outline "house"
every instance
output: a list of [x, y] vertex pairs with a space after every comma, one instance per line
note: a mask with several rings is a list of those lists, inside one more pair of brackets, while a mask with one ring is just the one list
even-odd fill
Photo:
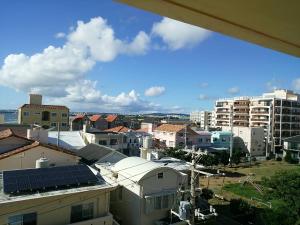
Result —
[[121, 151], [119, 152], [123, 152], [123, 150], [127, 148], [127, 145], [126, 138], [123, 133], [119, 133], [111, 131], [103, 131], [98, 129], [92, 128], [87, 125], [84, 125], [84, 127], [80, 134], [85, 144], [89, 144], [92, 143], [101, 145], [109, 147]]
[[[174, 168], [168, 167], [161, 164], [146, 160], [139, 157], [127, 157], [115, 163], [107, 162], [101, 162], [94, 164], [99, 170], [104, 179], [110, 182], [116, 183], [120, 186], [111, 194], [111, 211], [115, 218], [120, 224], [127, 225], [151, 225], [163, 219], [168, 218], [170, 211], [175, 205], [177, 197], [177, 192], [185, 183], [184, 176]], [[176, 223], [179, 224], [186, 224], [184, 223]]]
[[285, 157], [287, 153], [291, 153], [290, 154], [292, 158], [292, 159], [297, 160], [299, 163], [300, 161], [300, 135], [296, 135], [298, 136], [295, 136], [284, 139], [283, 152], [283, 157]]
[[42, 104], [42, 96], [35, 94], [30, 94], [30, 99], [29, 104], [25, 104], [21, 106], [18, 110], [18, 123], [25, 125], [31, 125], [35, 124], [40, 126], [46, 129], [53, 128], [63, 130], [69, 130], [69, 110], [66, 106], [52, 105], [46, 105]]
[[106, 183], [98, 172], [85, 165], [74, 165], [72, 166], [55, 167], [45, 168], [4, 171], [0, 179], [0, 224], [19, 224], [52, 225], [65, 225], [69, 224], [84, 225], [99, 224], [104, 225], [112, 225], [114, 222], [112, 214], [110, 212], [110, 193], [117, 186]]
[[94, 115], [89, 118], [90, 120], [90, 126], [97, 129], [101, 130], [105, 130], [108, 129], [108, 121], [102, 117], [100, 116], [102, 115]]
[[90, 120], [87, 115], [85, 115], [79, 114], [74, 117], [70, 117], [70, 122], [71, 126], [70, 130], [73, 131], [78, 131], [83, 129], [83, 125], [86, 124], [87, 124], [91, 121]]
[[198, 142], [197, 147], [203, 149], [207, 149], [205, 148], [211, 147], [211, 138], [212, 134], [210, 132], [206, 131], [195, 131], [199, 136], [198, 138]]
[[121, 125], [123, 125], [118, 116], [119, 115], [108, 115], [106, 118], [106, 119], [108, 123], [108, 129]]
[[38, 141], [28, 139], [14, 134], [12, 130], [8, 129], [0, 132], [0, 170], [7, 170], [29, 168], [36, 168], [36, 161], [42, 158], [46, 158], [51, 166], [73, 165], [77, 164], [80, 158], [70, 151], [56, 146], [42, 143]]
[[142, 135], [139, 133], [124, 126], [116, 126], [118, 127], [111, 128], [106, 130], [106, 131], [111, 132], [120, 133], [118, 134], [123, 134], [124, 138], [123, 139], [124, 144], [126, 144], [126, 148], [123, 151], [123, 153], [129, 156], [135, 156], [139, 155], [139, 148], [141, 147], [142, 139]]
[[153, 135], [155, 139], [159, 139], [158, 140], [166, 145], [166, 147], [184, 147], [185, 145], [190, 146], [194, 145], [197, 146], [199, 145], [199, 135], [193, 130], [188, 126], [184, 125], [167, 124], [163, 124], [154, 129]]
[[224, 148], [229, 149], [230, 147], [230, 143], [232, 135], [232, 133], [228, 131], [213, 131], [212, 134], [211, 139], [212, 147], [217, 148]]

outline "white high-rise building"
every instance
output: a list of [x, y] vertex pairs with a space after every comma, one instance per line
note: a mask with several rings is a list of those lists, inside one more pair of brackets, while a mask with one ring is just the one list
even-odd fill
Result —
[[205, 129], [206, 129], [212, 126], [212, 112], [210, 111], [195, 111], [190, 113], [190, 121], [191, 121], [200, 125], [200, 128]]
[[275, 90], [270, 93], [265, 93], [261, 96], [257, 97], [245, 97], [226, 99], [221, 99], [216, 101], [215, 109], [216, 117], [216, 126], [223, 127], [230, 126], [232, 118], [233, 126], [252, 127], [264, 127], [264, 134], [268, 149], [271, 148], [274, 153], [276, 149], [281, 149], [283, 139], [287, 137], [298, 135], [300, 134], [300, 95], [289, 90]]

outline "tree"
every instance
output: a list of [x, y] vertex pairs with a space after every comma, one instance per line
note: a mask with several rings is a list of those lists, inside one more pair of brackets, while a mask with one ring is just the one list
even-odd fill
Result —
[[203, 165], [206, 166], [210, 166], [218, 164], [218, 162], [216, 162], [216, 160], [214, 156], [206, 154], [203, 154], [199, 156], [198, 162]]
[[226, 151], [220, 151], [222, 152], [218, 155], [219, 161], [219, 163], [223, 164], [224, 166], [228, 165], [229, 161], [229, 157], [230, 157], [229, 153]]
[[202, 190], [201, 197], [204, 199], [208, 200], [213, 198], [214, 193], [211, 189], [205, 188], [203, 189]]
[[235, 149], [233, 150], [232, 159], [232, 163], [236, 164], [237, 165], [241, 162], [241, 158], [243, 154], [242, 154], [241, 150], [237, 149]]
[[253, 220], [255, 216], [255, 208], [251, 206], [248, 202], [242, 199], [231, 199], [230, 202], [230, 209], [231, 213], [233, 213], [242, 224], [248, 224], [249, 221], [253, 221]]

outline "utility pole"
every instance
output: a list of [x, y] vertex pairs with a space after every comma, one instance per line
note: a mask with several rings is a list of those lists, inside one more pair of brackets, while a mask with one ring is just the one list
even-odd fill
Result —
[[60, 137], [60, 123], [59, 122], [57, 123], [58, 127], [57, 140], [57, 147], [59, 147]]
[[231, 131], [230, 138], [230, 153], [229, 162], [231, 168], [232, 166], [232, 162], [233, 146], [233, 107], [231, 104], [230, 109], [230, 133]]
[[185, 148], [187, 148], [187, 125], [185, 125], [185, 139], [184, 137], [185, 141]]
[[190, 191], [191, 199], [190, 198], [191, 207], [190, 224], [193, 225], [195, 224], [195, 197], [196, 199], [195, 192], [195, 170], [196, 166], [195, 151], [194, 147], [193, 145], [192, 152], [192, 157], [191, 174], [191, 187]]

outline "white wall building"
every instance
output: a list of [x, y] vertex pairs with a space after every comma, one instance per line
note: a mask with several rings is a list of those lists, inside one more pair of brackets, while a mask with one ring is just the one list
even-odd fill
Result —
[[212, 126], [212, 112], [210, 111], [195, 111], [190, 113], [190, 121], [191, 121], [200, 125], [200, 128], [205, 129], [207, 129]]
[[150, 225], [155, 224], [155, 222], [168, 217], [170, 210], [174, 207], [178, 189], [183, 185], [185, 185], [185, 178], [186, 176], [174, 169], [139, 157], [129, 157], [121, 160], [112, 166], [109, 162], [103, 163], [96, 163], [96, 166], [100, 171], [104, 178], [116, 183], [120, 186], [111, 197], [111, 211], [114, 215], [115, 218], [125, 225]]

